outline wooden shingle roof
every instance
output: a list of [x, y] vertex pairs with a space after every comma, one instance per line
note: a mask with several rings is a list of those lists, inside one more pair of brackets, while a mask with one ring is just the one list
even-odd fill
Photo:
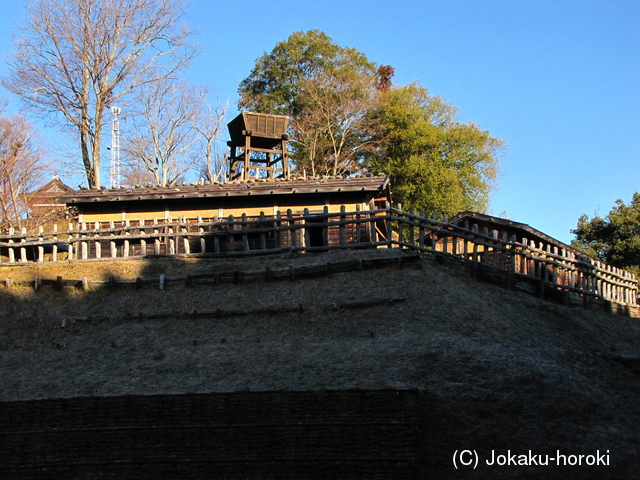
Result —
[[483, 223], [493, 228], [507, 230], [515, 233], [516, 232], [526, 235], [529, 240], [537, 239], [558, 247], [584, 255], [584, 253], [526, 224], [517, 222], [507, 219], [476, 212], [468, 211], [464, 211], [458, 213], [452, 220], [457, 220], [459, 225], [465, 221]]
[[238, 181], [203, 184], [182, 185], [170, 187], [146, 187], [111, 189], [85, 189], [69, 192], [58, 197], [58, 202], [70, 205], [98, 202], [111, 202], [145, 200], [189, 199], [208, 198], [260, 196], [282, 196], [324, 193], [325, 194], [345, 192], [368, 192], [376, 194], [381, 194], [389, 188], [389, 180], [388, 176], [365, 176], [350, 178], [322, 178], [273, 181]]

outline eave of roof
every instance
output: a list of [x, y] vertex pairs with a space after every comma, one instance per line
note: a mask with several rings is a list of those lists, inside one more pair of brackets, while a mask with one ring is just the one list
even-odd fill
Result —
[[389, 179], [386, 175], [348, 178], [318, 178], [302, 180], [252, 181], [237, 181], [220, 183], [183, 185], [172, 187], [147, 187], [91, 190], [85, 189], [66, 193], [57, 198], [58, 202], [70, 205], [98, 202], [115, 202], [149, 200], [186, 199], [259, 196], [351, 192], [382, 192], [389, 184]]
[[[54, 178], [49, 182], [35, 190], [31, 192], [27, 192], [26, 197], [51, 196], [59, 196], [67, 194], [74, 191], [74, 190], [63, 182], [58, 178]], [[59, 188], [61, 190], [57, 192], [48, 192], [54, 186]]]
[[492, 216], [476, 212], [468, 211], [464, 211], [457, 214], [454, 218], [461, 222], [467, 219], [475, 219], [492, 223], [493, 224], [520, 230], [547, 242], [584, 255], [584, 253], [532, 227], [527, 224], [517, 222], [507, 219]]

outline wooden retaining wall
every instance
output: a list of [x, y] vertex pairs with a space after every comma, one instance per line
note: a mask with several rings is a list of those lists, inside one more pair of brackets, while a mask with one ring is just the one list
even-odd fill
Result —
[[6, 480], [53, 479], [69, 479], [74, 478], [155, 480], [159, 478], [202, 479], [219, 478], [268, 479], [331, 479], [392, 478], [415, 479], [424, 478], [427, 456], [435, 454], [425, 444], [425, 412], [428, 407], [425, 395], [416, 390], [392, 390], [348, 391], [269, 392], [85, 398], [8, 402], [0, 402], [0, 477]]

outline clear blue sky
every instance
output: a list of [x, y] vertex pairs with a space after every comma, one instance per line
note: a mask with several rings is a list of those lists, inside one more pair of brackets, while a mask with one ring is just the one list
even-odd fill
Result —
[[[340, 45], [353, 47], [366, 54], [371, 61], [396, 67], [395, 83], [404, 84], [416, 81], [459, 108], [460, 121], [476, 123], [510, 145], [501, 162], [501, 174], [489, 213], [525, 223], [565, 242], [570, 242], [579, 215], [607, 214], [618, 197], [627, 203], [640, 186], [640, 0], [447, 0], [383, 1], [375, 0], [253, 1], [193, 0], [185, 19], [199, 30], [199, 39], [207, 48], [188, 73], [193, 82], [211, 87], [222, 100], [230, 100], [229, 119], [234, 117], [238, 83], [249, 74], [255, 59], [297, 30], [321, 29]], [[6, 53], [11, 49], [11, 31], [24, 13], [20, 2], [3, 0], [0, 27], [0, 49]], [[0, 74], [7, 72], [3, 63]]]

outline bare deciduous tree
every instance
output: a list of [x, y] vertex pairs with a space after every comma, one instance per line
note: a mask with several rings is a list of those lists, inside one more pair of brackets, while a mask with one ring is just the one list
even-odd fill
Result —
[[302, 160], [297, 166], [298, 170], [305, 167], [305, 160], [311, 163], [311, 170], [315, 173], [338, 175], [354, 173], [361, 170], [359, 160], [366, 149], [372, 146], [371, 138], [375, 129], [374, 120], [367, 114], [377, 105], [380, 100], [375, 87], [375, 79], [368, 75], [363, 75], [353, 69], [335, 72], [322, 72], [304, 81], [300, 100], [301, 110], [292, 123], [298, 141], [304, 145], [312, 158]]
[[327, 174], [327, 165], [324, 159], [324, 155], [329, 149], [329, 142], [320, 118], [315, 115], [312, 108], [302, 108], [300, 113], [291, 119], [291, 127], [295, 134], [292, 142], [295, 149], [304, 152], [304, 157], [299, 160], [296, 165], [297, 174], [316, 176], [320, 172]]
[[205, 90], [192, 86], [186, 82], [167, 79], [159, 79], [144, 85], [135, 96], [135, 107], [128, 132], [122, 142], [123, 150], [126, 160], [125, 176], [129, 184], [135, 175], [143, 180], [151, 180], [153, 184], [163, 186], [173, 185], [183, 177], [198, 161], [198, 155], [194, 146], [198, 136], [198, 132], [195, 127], [203, 116], [203, 106], [202, 99]]
[[101, 146], [104, 110], [111, 104], [120, 100], [146, 82], [169, 77], [186, 66], [199, 49], [188, 41], [192, 33], [187, 27], [178, 25], [186, 7], [182, 0], [34, 0], [28, 7], [27, 19], [15, 41], [15, 49], [9, 63], [9, 75], [1, 81], [5, 88], [21, 97], [26, 105], [42, 113], [64, 118], [64, 124], [75, 132], [80, 146], [80, 156], [89, 187], [96, 188], [100, 186]]
[[0, 223], [5, 227], [21, 227], [26, 218], [27, 210], [26, 194], [33, 190], [41, 182], [44, 173], [48, 167], [44, 161], [44, 151], [38, 146], [42, 143], [37, 139], [32, 125], [20, 116], [14, 116], [10, 118], [0, 117]]
[[228, 107], [228, 102], [224, 106], [218, 101], [215, 107], [207, 98], [207, 91], [203, 91], [201, 97], [201, 101], [203, 108], [201, 116], [193, 125], [199, 135], [198, 142], [203, 160], [199, 162], [198, 169], [201, 176], [209, 182], [218, 181], [225, 177], [228, 166], [225, 161], [224, 155], [221, 151], [218, 144], [220, 129], [224, 120], [226, 111]]

